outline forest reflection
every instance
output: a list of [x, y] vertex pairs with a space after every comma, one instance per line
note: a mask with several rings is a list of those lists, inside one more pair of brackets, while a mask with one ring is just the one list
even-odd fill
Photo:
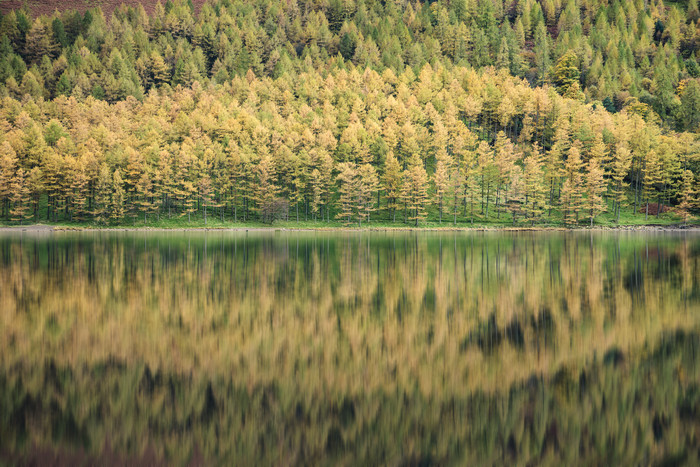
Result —
[[99, 457], [104, 450], [138, 460], [147, 451], [167, 463], [186, 463], [194, 456], [226, 464], [473, 464], [549, 462], [628, 463], [698, 460], [700, 444], [700, 381], [696, 356], [700, 339], [700, 236], [692, 233], [452, 233], [198, 232], [146, 233], [100, 232], [96, 233], [3, 234], [0, 241], [0, 457], [26, 460], [35, 446]]

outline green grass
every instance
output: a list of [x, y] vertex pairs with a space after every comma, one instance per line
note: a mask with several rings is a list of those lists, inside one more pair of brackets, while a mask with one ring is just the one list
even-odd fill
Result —
[[[201, 214], [193, 215], [190, 220], [185, 216], [162, 216], [158, 219], [151, 217], [145, 223], [143, 217], [125, 217], [121, 222], [102, 224], [92, 221], [78, 221], [60, 220], [56, 222], [47, 221], [45, 216], [40, 214], [37, 221], [30, 219], [24, 225], [41, 224], [70, 229], [75, 228], [101, 229], [108, 228], [196, 229], [251, 228], [300, 229], [359, 229], [358, 223], [347, 225], [340, 220], [333, 219], [329, 222], [318, 220], [295, 220], [296, 216], [290, 216], [290, 220], [278, 220], [271, 224], [253, 220], [237, 221], [227, 218], [223, 221], [218, 217], [208, 216], [206, 225]], [[487, 228], [559, 228], [564, 227], [585, 228], [590, 225], [587, 218], [582, 218], [577, 225], [569, 226], [564, 225], [559, 212], [554, 211], [551, 220], [546, 217], [533, 225], [521, 217], [514, 225], [510, 214], [503, 213], [499, 216], [493, 212], [486, 218], [476, 215], [473, 224], [459, 213], [458, 223], [453, 224], [452, 216], [444, 214], [442, 223], [438, 222], [439, 216], [435, 209], [430, 209], [428, 220], [421, 222], [418, 227], [422, 229]], [[659, 217], [649, 215], [647, 220], [643, 213], [634, 213], [629, 209], [622, 211], [619, 224], [615, 220], [613, 213], [603, 213], [594, 220], [594, 227], [649, 226], [670, 226], [682, 224], [682, 219], [673, 212], [664, 213]], [[393, 222], [385, 216], [378, 216], [369, 223], [362, 223], [362, 229], [408, 229], [417, 228], [411, 223], [404, 223], [402, 217], [397, 214], [397, 221]], [[698, 218], [690, 216], [687, 225], [700, 225]], [[17, 226], [18, 222], [0, 221], [0, 226]]]

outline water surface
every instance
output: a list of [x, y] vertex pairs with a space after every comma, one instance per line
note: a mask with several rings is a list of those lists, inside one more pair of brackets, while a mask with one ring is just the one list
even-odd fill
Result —
[[56, 456], [63, 462], [170, 464], [204, 463], [250, 465], [432, 465], [560, 463], [616, 464], [697, 463], [700, 452], [700, 373], [696, 356], [700, 347], [700, 236], [696, 233], [424, 233], [265, 232], [164, 232], [0, 233], [0, 459], [23, 463]]

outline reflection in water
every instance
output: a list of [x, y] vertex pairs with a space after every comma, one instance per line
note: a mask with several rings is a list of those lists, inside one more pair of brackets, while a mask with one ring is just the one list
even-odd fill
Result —
[[565, 233], [360, 233], [212, 232], [204, 233], [61, 233], [45, 236], [19, 234], [0, 236], [0, 459], [31, 460], [36, 447], [98, 460], [105, 456], [144, 461], [144, 456], [170, 463], [186, 463], [194, 457], [226, 464], [474, 464], [549, 462], [624, 463], [697, 462], [700, 445], [700, 376], [696, 356], [700, 342], [700, 237], [695, 234]]

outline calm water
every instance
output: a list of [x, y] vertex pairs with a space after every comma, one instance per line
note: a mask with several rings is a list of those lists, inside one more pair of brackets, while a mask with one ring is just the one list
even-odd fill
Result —
[[388, 465], [595, 464], [697, 464], [700, 453], [700, 241], [698, 233], [441, 233], [140, 232], [108, 233], [0, 234], [0, 463], [42, 462], [54, 455], [62, 462], [169, 464], [205, 463], [248, 465]]

